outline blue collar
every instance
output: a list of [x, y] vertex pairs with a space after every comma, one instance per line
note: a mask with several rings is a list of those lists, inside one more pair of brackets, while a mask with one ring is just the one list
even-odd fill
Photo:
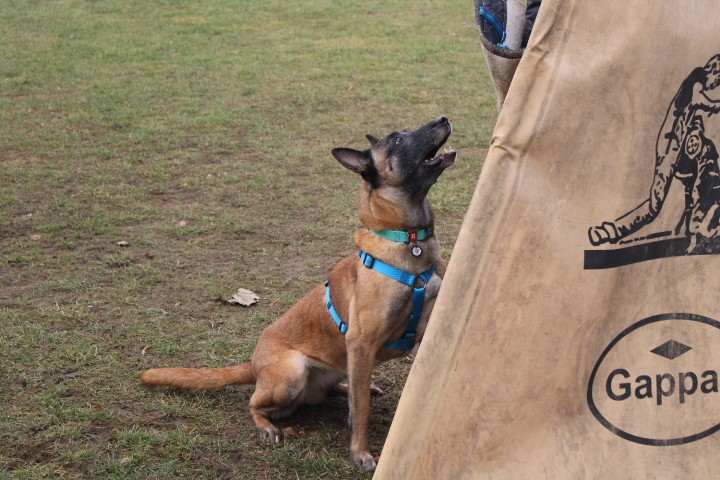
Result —
[[[359, 256], [365, 267], [375, 270], [384, 275], [413, 288], [413, 308], [404, 334], [400, 339], [384, 345], [388, 348], [399, 350], [411, 350], [415, 344], [416, 331], [424, 306], [425, 288], [435, 270], [434, 264], [427, 270], [418, 275], [409, 273], [376, 259], [366, 252], [360, 251]], [[331, 298], [329, 280], [325, 282], [326, 292], [325, 296], [327, 307], [333, 319], [343, 334], [347, 332], [348, 326], [342, 319], [333, 304]], [[415, 288], [414, 284], [419, 277], [424, 283], [422, 287]]]

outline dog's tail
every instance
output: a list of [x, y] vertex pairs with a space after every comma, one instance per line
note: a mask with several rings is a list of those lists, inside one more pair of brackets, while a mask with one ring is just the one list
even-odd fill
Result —
[[141, 374], [140, 380], [144, 385], [157, 386], [167, 386], [195, 391], [212, 391], [226, 386], [244, 384], [252, 384], [257, 381], [250, 361], [239, 365], [221, 368], [205, 369], [181, 368], [164, 368], [147, 370]]

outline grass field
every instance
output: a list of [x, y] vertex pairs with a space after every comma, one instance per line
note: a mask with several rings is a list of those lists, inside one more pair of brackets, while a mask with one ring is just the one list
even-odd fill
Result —
[[[203, 2], [160, 0], [4, 0], [0, 12], [0, 478], [273, 478], [370, 478], [349, 463], [346, 401], [335, 397], [320, 407], [303, 409], [282, 424], [303, 434], [273, 448], [257, 443], [247, 412], [250, 386], [199, 395], [141, 388], [138, 373], [151, 366], [224, 366], [249, 359], [258, 333], [319, 281], [337, 260], [354, 252], [358, 180], [328, 154], [334, 146], [366, 148], [365, 133], [383, 135], [394, 129], [416, 127], [444, 113], [456, 126], [450, 143], [459, 153], [458, 163], [445, 173], [430, 195], [436, 209], [438, 234], [448, 259], [485, 155], [495, 117], [495, 102], [480, 52], [471, 1], [222, 0]], [[379, 455], [412, 359], [408, 358], [379, 368], [374, 380], [387, 393], [374, 401], [371, 429], [372, 451]], [[218, 296], [230, 296], [239, 286], [259, 293], [262, 302], [245, 310], [212, 301]]]

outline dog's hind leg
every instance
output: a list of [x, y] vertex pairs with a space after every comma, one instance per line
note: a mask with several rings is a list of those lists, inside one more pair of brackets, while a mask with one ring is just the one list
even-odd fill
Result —
[[279, 443], [283, 436], [282, 431], [273, 424], [270, 419], [283, 417], [291, 414], [297, 407], [301, 405], [304, 391], [307, 385], [308, 375], [308, 369], [304, 355], [296, 351], [288, 351], [285, 355], [279, 356], [276, 362], [264, 366], [257, 373], [256, 389], [250, 400], [250, 414], [256, 426], [260, 440], [269, 443]]

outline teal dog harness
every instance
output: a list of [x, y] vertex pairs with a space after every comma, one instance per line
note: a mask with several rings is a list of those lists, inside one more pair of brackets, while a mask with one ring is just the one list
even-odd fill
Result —
[[[417, 327], [423, 311], [426, 285], [434, 273], [435, 268], [434, 264], [427, 270], [418, 275], [409, 273], [376, 259], [364, 251], [360, 251], [359, 256], [364, 266], [374, 270], [397, 281], [413, 288], [412, 309], [404, 334], [400, 339], [384, 345], [388, 348], [399, 350], [410, 350], [414, 347]], [[333, 319], [343, 334], [347, 332], [348, 326], [342, 319], [332, 303], [329, 280], [325, 282], [326, 292], [325, 296], [327, 307]], [[414, 287], [415, 282], [419, 277], [424, 283], [422, 287]]]

